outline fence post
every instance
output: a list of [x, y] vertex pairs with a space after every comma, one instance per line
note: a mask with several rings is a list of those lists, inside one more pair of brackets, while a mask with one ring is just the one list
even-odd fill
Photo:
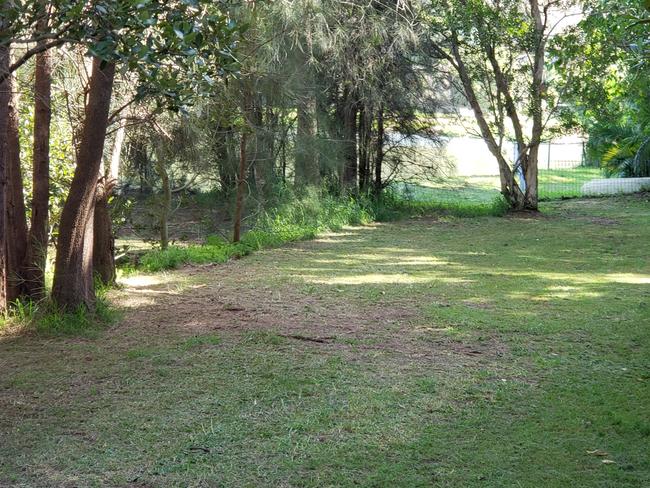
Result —
[[548, 145], [547, 160], [547, 170], [550, 170], [551, 158], [551, 140], [549, 140], [547, 144]]

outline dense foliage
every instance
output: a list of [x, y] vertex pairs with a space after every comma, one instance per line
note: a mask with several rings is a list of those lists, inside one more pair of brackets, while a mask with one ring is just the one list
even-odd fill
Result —
[[650, 92], [648, 82], [650, 71], [650, 13], [643, 2], [632, 0], [593, 0], [586, 3], [586, 12], [581, 21], [567, 33], [559, 38], [553, 47], [554, 65], [562, 79], [565, 102], [563, 116], [567, 125], [580, 128], [589, 135], [587, 156], [593, 165], [601, 164], [609, 174], [625, 176], [650, 176]]

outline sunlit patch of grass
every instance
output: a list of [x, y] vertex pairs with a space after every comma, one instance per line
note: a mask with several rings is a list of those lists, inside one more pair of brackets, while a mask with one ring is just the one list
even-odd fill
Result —
[[[421, 182], [419, 185], [400, 183], [397, 188], [407, 198], [411, 200], [436, 202], [463, 207], [477, 206], [484, 208], [492, 203], [499, 195], [500, 182], [498, 176], [470, 176], [466, 177], [453, 177], [438, 181]], [[540, 169], [538, 175], [538, 183], [539, 199], [546, 200], [581, 197], [582, 186], [589, 181], [603, 177], [602, 171], [598, 168], [590, 167], [577, 167], [564, 169]]]
[[575, 167], [577, 168], [557, 169], [540, 169], [538, 178], [539, 192], [540, 199], [574, 198], [582, 195], [582, 186], [589, 181], [603, 177], [602, 172], [600, 168], [588, 167]]

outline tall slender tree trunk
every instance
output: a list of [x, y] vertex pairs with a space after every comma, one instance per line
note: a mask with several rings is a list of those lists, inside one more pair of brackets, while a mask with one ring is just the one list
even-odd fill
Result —
[[54, 302], [64, 310], [73, 311], [81, 307], [94, 309], [95, 299], [92, 262], [93, 236], [93, 224], [97, 179], [101, 165], [116, 65], [95, 58], [89, 85], [88, 99], [76, 167], [69, 193], [62, 211], [58, 244], [56, 257], [52, 297]]
[[25, 286], [26, 294], [33, 299], [42, 299], [45, 295], [45, 271], [47, 258], [48, 238], [49, 173], [49, 147], [51, 116], [51, 74], [52, 68], [51, 55], [48, 50], [36, 56], [34, 89], [35, 103], [32, 182], [33, 188], [31, 215], [31, 222], [24, 271]]
[[371, 177], [371, 170], [370, 166], [371, 152], [372, 128], [372, 113], [365, 103], [360, 103], [358, 132], [359, 134], [359, 146], [358, 150], [359, 158], [359, 187], [362, 192], [367, 191], [370, 185]]
[[97, 185], [95, 207], [93, 219], [93, 275], [105, 285], [111, 285], [115, 283], [116, 275], [115, 262], [114, 258], [115, 254], [115, 241], [112, 229], [112, 225], [109, 206], [108, 202], [113, 190], [116, 181], [107, 176], [101, 177]]
[[115, 256], [115, 239], [110, 212], [109, 201], [119, 178], [119, 169], [122, 149], [125, 137], [125, 126], [120, 126], [116, 132], [110, 164], [106, 170], [101, 171], [96, 194], [96, 202], [94, 216], [93, 263], [94, 276], [106, 285], [113, 285], [116, 279]]
[[547, 37], [544, 32], [546, 22], [543, 17], [538, 0], [529, 0], [530, 9], [534, 24], [535, 42], [536, 40], [533, 68], [532, 95], [531, 93], [533, 123], [531, 139], [529, 145], [529, 153], [527, 165], [524, 169], [527, 184], [524, 199], [524, 207], [531, 210], [538, 210], [538, 170], [539, 148], [544, 129], [543, 114], [543, 98], [546, 44]]
[[233, 190], [236, 190], [237, 176], [237, 170], [238, 166], [236, 154], [237, 150], [233, 132], [233, 127], [219, 127], [217, 131], [218, 135], [216, 139], [217, 148], [217, 152], [220, 157], [218, 169], [220, 182], [222, 191], [228, 195], [232, 195]]
[[[8, 141], [7, 134], [9, 114], [11, 99], [11, 89], [9, 81], [9, 76], [0, 83], [0, 312], [7, 310], [7, 282], [8, 268], [7, 245], [7, 231], [8, 229], [6, 220], [7, 186], [7, 161], [8, 157], [7, 150]], [[9, 73], [10, 57], [10, 49], [8, 45], [0, 45], [0, 76]], [[4, 25], [0, 25], [0, 33], [4, 29]], [[3, 8], [6, 2], [1, 4]], [[1, 19], [0, 24], [4, 24]]]
[[240, 156], [238, 176], [236, 200], [233, 234], [233, 242], [238, 243], [241, 237], [241, 225], [244, 201], [244, 193], [246, 178], [247, 159], [246, 156], [247, 132], [241, 134], [240, 151]]
[[385, 137], [384, 116], [383, 106], [377, 112], [377, 131], [376, 138], [374, 176], [374, 193], [377, 198], [381, 194], [383, 187], [382, 176], [384, 153], [384, 141]]
[[342, 178], [342, 182], [344, 189], [355, 192], [357, 188], [357, 177], [358, 173], [357, 158], [357, 117], [358, 107], [356, 102], [353, 98], [351, 91], [347, 87], [344, 91], [343, 120], [343, 160], [344, 164]]
[[295, 165], [295, 185], [319, 185], [320, 174], [318, 160], [315, 148], [317, 127], [316, 124], [316, 100], [310, 95], [304, 95], [299, 98], [297, 106], [297, 125], [296, 142]]
[[163, 159], [159, 154], [156, 159], [156, 170], [161, 180], [162, 193], [159, 211], [160, 241], [161, 249], [164, 250], [168, 248], [169, 242], [169, 215], [171, 210], [172, 194], [171, 184], [168, 172]]
[[527, 162], [524, 173], [526, 184], [524, 203], [525, 208], [531, 210], [538, 210], [538, 167], [539, 145], [539, 144], [530, 147]]
[[[7, 196], [7, 240], [6, 244], [7, 252], [7, 300], [11, 302], [16, 300], [23, 295], [25, 290], [24, 286], [23, 269], [27, 246], [27, 226], [22, 177], [20, 153], [19, 123], [17, 109], [19, 96], [15, 93], [9, 108], [9, 117], [7, 129]], [[14, 91], [13, 84], [13, 77], [8, 77], [9, 87]]]
[[273, 131], [275, 128], [272, 112], [269, 107], [266, 112], [266, 118], [263, 108], [263, 100], [261, 96], [251, 97], [253, 104], [247, 118], [253, 128], [254, 140], [252, 155], [250, 158], [251, 162], [251, 168], [254, 174], [255, 187], [262, 202], [272, 196], [275, 180], [273, 150]]

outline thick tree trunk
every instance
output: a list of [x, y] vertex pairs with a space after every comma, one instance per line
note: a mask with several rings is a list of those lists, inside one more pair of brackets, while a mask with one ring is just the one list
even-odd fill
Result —
[[113, 235], [110, 211], [108, 201], [112, 193], [114, 181], [106, 177], [102, 177], [97, 185], [95, 207], [93, 221], [93, 275], [105, 285], [111, 285], [115, 283], [116, 278], [115, 259], [115, 240]]
[[73, 311], [81, 307], [93, 309], [95, 301], [92, 261], [93, 235], [93, 224], [97, 178], [101, 165], [114, 78], [115, 65], [95, 58], [89, 86], [88, 99], [76, 168], [68, 195], [62, 211], [56, 258], [52, 296], [54, 302], [64, 310]]
[[380, 195], [383, 188], [382, 176], [384, 153], [384, 143], [385, 135], [383, 107], [380, 107], [377, 113], [377, 132], [376, 139], [374, 175], [374, 193], [377, 197]]
[[52, 67], [50, 51], [46, 51], [36, 56], [34, 89], [35, 103], [34, 125], [33, 168], [32, 176], [33, 188], [31, 215], [31, 220], [24, 274], [26, 292], [29, 297], [37, 300], [45, 297], [45, 271], [47, 258], [48, 238], [49, 173], [49, 148], [51, 113], [51, 75]]
[[[9, 116], [7, 130], [7, 165], [6, 169], [8, 182], [7, 187], [7, 240], [6, 244], [7, 252], [7, 299], [9, 303], [21, 297], [24, 293], [23, 265], [25, 260], [27, 245], [27, 226], [22, 177], [20, 154], [19, 123], [17, 110], [18, 102], [18, 97], [16, 93], [12, 98], [12, 102], [9, 108]], [[7, 78], [9, 87], [13, 90], [13, 78]]]
[[[11, 99], [11, 90], [8, 75], [0, 84], [0, 312], [7, 310], [7, 278], [8, 270], [7, 247], [7, 231], [8, 229], [6, 220], [7, 186], [7, 133], [9, 114]], [[9, 74], [10, 56], [10, 50], [8, 45], [0, 45], [0, 75]], [[1, 31], [4, 26], [0, 26]]]
[[97, 188], [94, 218], [93, 263], [94, 276], [105, 285], [113, 285], [116, 279], [115, 256], [115, 240], [110, 212], [109, 201], [118, 180], [121, 155], [126, 129], [122, 126], [117, 130], [113, 147], [113, 151], [109, 168], [100, 177]]
[[299, 186], [312, 185], [318, 185], [320, 182], [320, 173], [317, 155], [315, 150], [316, 144], [316, 100], [311, 96], [306, 95], [299, 98], [297, 108], [297, 125], [295, 163], [295, 184]]
[[539, 143], [537, 145], [530, 147], [526, 165], [524, 169], [524, 175], [526, 182], [526, 186], [524, 203], [524, 207], [529, 210], [538, 210], [538, 165]]

